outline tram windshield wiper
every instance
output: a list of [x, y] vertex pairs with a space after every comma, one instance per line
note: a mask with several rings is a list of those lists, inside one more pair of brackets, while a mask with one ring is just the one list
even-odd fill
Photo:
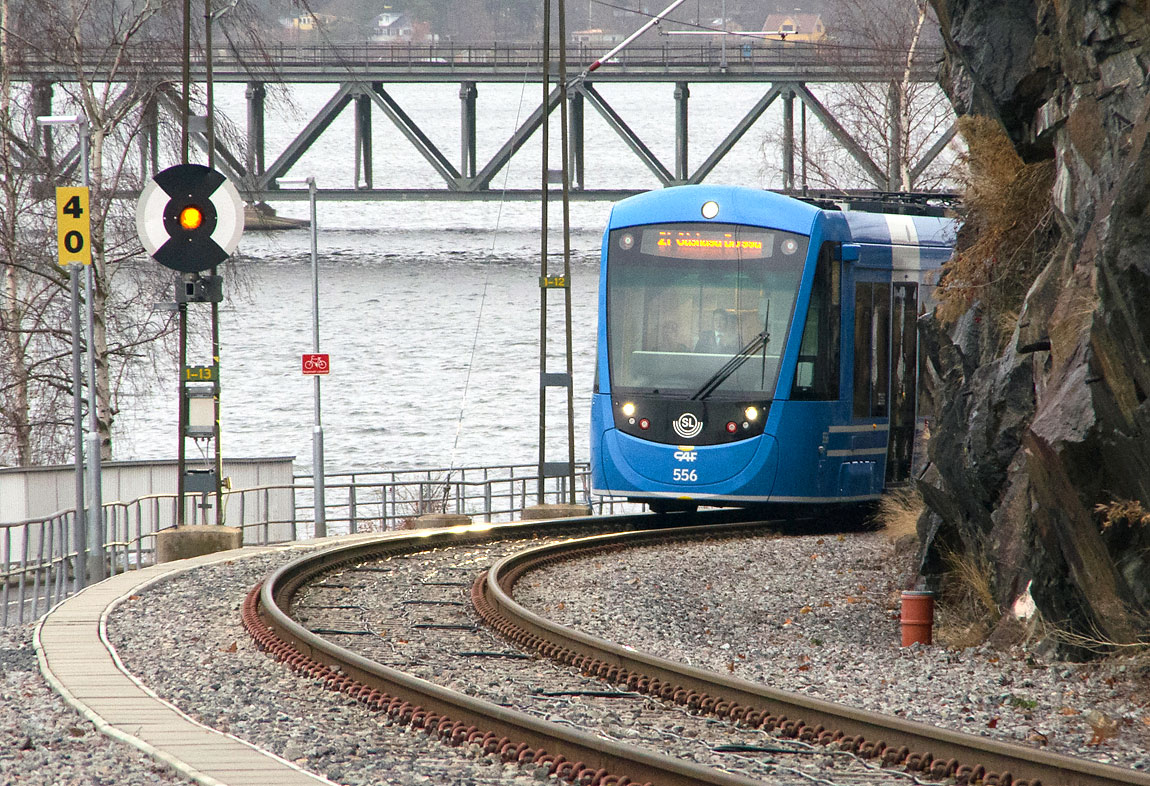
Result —
[[740, 350], [728, 360], [691, 396], [691, 400], [702, 400], [708, 397], [739, 368], [752, 356], [761, 350], [765, 351], [770, 339], [769, 333], [765, 330], [758, 334]]

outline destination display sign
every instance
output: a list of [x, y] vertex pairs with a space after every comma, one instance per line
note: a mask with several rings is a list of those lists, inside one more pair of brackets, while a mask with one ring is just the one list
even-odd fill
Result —
[[774, 234], [766, 231], [745, 231], [658, 229], [643, 230], [640, 252], [654, 256], [692, 259], [752, 259], [769, 257], [773, 254]]

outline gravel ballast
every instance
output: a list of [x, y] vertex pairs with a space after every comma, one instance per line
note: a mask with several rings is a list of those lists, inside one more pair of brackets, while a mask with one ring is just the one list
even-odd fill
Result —
[[786, 690], [982, 736], [990, 736], [1127, 767], [1150, 771], [1150, 666], [1116, 658], [1086, 665], [1048, 661], [1021, 647], [999, 649], [986, 645], [955, 650], [940, 645], [901, 647], [898, 598], [902, 573], [890, 541], [879, 534], [784, 537], [647, 547], [555, 565], [528, 575], [516, 585], [516, 600], [555, 621], [640, 650]]
[[115, 784], [179, 784], [188, 782], [152, 760], [142, 752], [104, 736], [52, 691], [41, 675], [32, 643], [33, 626], [0, 627], [0, 785], [9, 786], [109, 786]]
[[[1139, 769], [1150, 769], [1150, 705], [1145, 672], [1118, 659], [1091, 665], [1048, 663], [1020, 649], [899, 647], [895, 598], [899, 574], [890, 545], [879, 535], [745, 540], [651, 547], [560, 565], [526, 576], [516, 589], [519, 601], [560, 621], [633, 647], [791, 690], [971, 732], [999, 736]], [[531, 774], [443, 744], [397, 726], [304, 678], [297, 677], [256, 649], [239, 624], [239, 607], [248, 588], [288, 557], [268, 555], [201, 569], [147, 589], [111, 615], [108, 634], [129, 668], [160, 694], [201, 722], [231, 733], [342, 783], [427, 783], [534, 783]], [[0, 630], [0, 660], [5, 678], [0, 698], [0, 783], [180, 783], [141, 754], [104, 738], [48, 690], [39, 675], [27, 628]]]

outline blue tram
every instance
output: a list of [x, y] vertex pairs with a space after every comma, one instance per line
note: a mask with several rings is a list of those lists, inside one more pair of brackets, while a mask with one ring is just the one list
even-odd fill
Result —
[[908, 481], [916, 438], [918, 384], [918, 318], [928, 305], [938, 268], [951, 254], [956, 223], [951, 218], [829, 209], [767, 191], [702, 185], [669, 188], [623, 200], [613, 208], [603, 242], [599, 302], [598, 351], [591, 419], [592, 491], [646, 502], [654, 510], [690, 509], [698, 505], [798, 505], [856, 503], [877, 499], [886, 486]]

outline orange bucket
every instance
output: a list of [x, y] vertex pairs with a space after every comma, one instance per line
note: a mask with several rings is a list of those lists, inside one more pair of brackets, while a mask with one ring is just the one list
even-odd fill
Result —
[[929, 591], [902, 591], [901, 596], [901, 643], [904, 647], [917, 643], [928, 645], [932, 644], [934, 593]]

